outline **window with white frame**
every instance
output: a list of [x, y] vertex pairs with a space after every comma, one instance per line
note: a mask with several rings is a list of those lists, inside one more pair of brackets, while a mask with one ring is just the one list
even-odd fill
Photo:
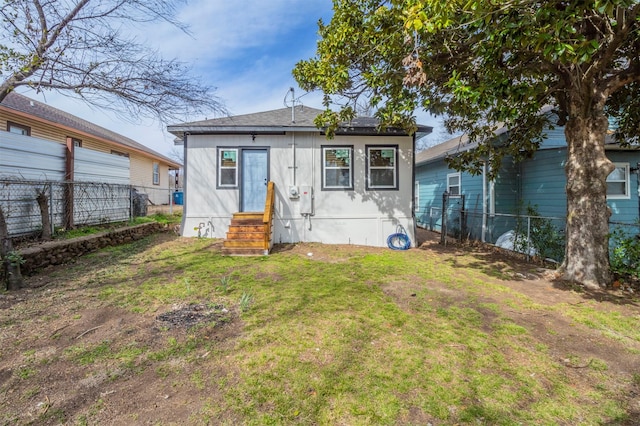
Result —
[[218, 187], [223, 188], [234, 188], [238, 186], [238, 148], [218, 148], [218, 175], [217, 177]]
[[615, 168], [608, 176], [606, 181], [607, 185], [607, 198], [612, 199], [630, 199], [630, 170], [629, 163], [614, 163]]
[[322, 190], [338, 190], [353, 189], [353, 168], [352, 166], [353, 146], [322, 146]]
[[153, 183], [154, 185], [158, 185], [160, 184], [160, 180], [159, 163], [153, 163]]
[[461, 195], [461, 177], [460, 173], [452, 173], [447, 175], [447, 191], [450, 196], [457, 196]]
[[367, 170], [366, 189], [398, 189], [398, 166], [397, 155], [398, 151], [397, 146], [370, 146], [366, 146], [367, 160]]
[[417, 215], [419, 211], [420, 205], [419, 203], [420, 199], [419, 195], [420, 193], [420, 184], [418, 180], [415, 181], [414, 194], [414, 213]]

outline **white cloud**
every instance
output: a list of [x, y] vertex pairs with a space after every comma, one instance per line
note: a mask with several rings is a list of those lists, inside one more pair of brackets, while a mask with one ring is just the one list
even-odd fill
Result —
[[254, 48], [266, 49], [277, 45], [278, 49], [286, 49], [286, 40], [281, 39], [283, 35], [296, 36], [289, 34], [294, 27], [313, 23], [313, 31], [317, 30], [315, 24], [322, 15], [331, 14], [331, 0], [261, 0], [225, 1], [198, 0], [190, 2], [179, 14], [178, 18], [189, 27], [192, 36], [182, 33], [174, 27], [167, 24], [154, 27], [151, 42], [157, 44], [167, 55], [185, 60], [194, 60], [199, 63], [215, 63], [224, 59], [239, 58], [245, 63], [244, 53], [248, 50]]

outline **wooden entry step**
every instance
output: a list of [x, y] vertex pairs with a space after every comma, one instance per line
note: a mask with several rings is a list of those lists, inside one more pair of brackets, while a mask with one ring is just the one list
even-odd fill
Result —
[[263, 212], [241, 212], [234, 214], [224, 241], [222, 249], [223, 254], [230, 255], [236, 255], [259, 256], [268, 254], [268, 248], [265, 250], [265, 233], [267, 228], [263, 222]]

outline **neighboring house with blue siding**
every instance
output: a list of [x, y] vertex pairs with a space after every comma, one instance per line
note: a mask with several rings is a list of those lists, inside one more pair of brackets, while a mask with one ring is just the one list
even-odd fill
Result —
[[[473, 148], [478, 145], [469, 144], [465, 136], [455, 138], [416, 154], [416, 218], [418, 225], [440, 231], [442, 224], [443, 194], [446, 190], [450, 194], [448, 210], [459, 211], [462, 207], [466, 214], [465, 229], [472, 238], [493, 243], [504, 232], [516, 226], [516, 213], [526, 214], [527, 206], [533, 206], [540, 216], [563, 219], [555, 221], [556, 226], [563, 228], [567, 212], [565, 167], [567, 156], [567, 149], [563, 126], [546, 131], [545, 138], [541, 146], [531, 159], [515, 164], [510, 157], [505, 158], [495, 180], [489, 181], [487, 168], [475, 176], [465, 172], [458, 172], [447, 167], [445, 158]], [[638, 192], [638, 167], [640, 163], [640, 150], [633, 148], [622, 148], [612, 142], [606, 145], [607, 155], [617, 167], [608, 178], [608, 203], [612, 211], [611, 222], [632, 224], [638, 220], [640, 207]], [[506, 129], [501, 129], [500, 133], [508, 133]], [[464, 206], [461, 205], [463, 198], [458, 195], [464, 195]]]

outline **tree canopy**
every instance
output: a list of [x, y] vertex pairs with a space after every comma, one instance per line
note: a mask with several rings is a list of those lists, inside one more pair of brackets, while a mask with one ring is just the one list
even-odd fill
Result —
[[214, 90], [191, 75], [189, 67], [179, 61], [163, 59], [157, 52], [140, 43], [133, 34], [136, 26], [153, 22], [167, 22], [173, 24], [177, 31], [186, 31], [185, 27], [175, 20], [176, 11], [175, 2], [168, 0], [48, 0], [3, 0], [0, 6], [0, 18], [3, 28], [0, 33], [0, 102], [10, 92], [21, 87], [28, 87], [38, 91], [54, 90], [80, 98], [90, 104], [117, 112], [120, 116], [132, 119], [143, 116], [158, 118], [163, 121], [180, 118], [190, 114], [218, 111], [223, 107], [212, 94]]
[[[503, 155], [509, 155], [517, 161], [528, 157], [540, 146], [545, 126], [564, 126], [568, 144], [567, 177], [568, 215], [567, 230], [569, 235], [563, 268], [566, 278], [597, 286], [609, 281], [607, 239], [609, 214], [606, 204], [606, 178], [614, 167], [603, 152], [610, 119], [615, 125], [615, 135], [620, 144], [640, 143], [640, 2], [631, 0], [551, 1], [515, 0], [500, 1], [488, 0], [334, 0], [334, 15], [329, 25], [319, 21], [319, 39], [316, 57], [298, 62], [293, 72], [303, 90], [324, 90], [327, 109], [316, 123], [330, 129], [352, 116], [354, 103], [363, 98], [378, 106], [377, 115], [384, 125], [401, 125], [410, 130], [415, 127], [413, 112], [419, 108], [446, 115], [445, 125], [449, 131], [467, 133], [471, 142], [480, 142], [478, 148], [449, 158], [452, 167], [479, 173], [482, 165], [489, 163], [492, 175], [498, 172]], [[509, 129], [508, 144], [490, 143], [496, 129], [504, 126]], [[597, 217], [597, 230], [584, 219], [588, 214]], [[587, 236], [578, 237], [580, 226], [588, 226]], [[550, 108], [555, 114], [541, 114], [544, 108]], [[333, 103], [342, 104], [338, 111], [333, 110]], [[585, 247], [594, 252], [585, 254]]]
[[[638, 15], [640, 8], [637, 1], [545, 1], [515, 0], [509, 1], [427, 0], [420, 1], [334, 0], [334, 17], [328, 25], [319, 22], [320, 39], [316, 57], [299, 62], [293, 74], [303, 88], [309, 90], [321, 89], [327, 96], [325, 101], [344, 105], [339, 112], [327, 111], [318, 124], [330, 125], [352, 114], [354, 103], [363, 97], [378, 107], [377, 115], [385, 125], [400, 125], [412, 129], [415, 109], [425, 109], [437, 114], [447, 114], [446, 125], [449, 131], [468, 133], [471, 141], [484, 140], [498, 127], [506, 125], [511, 131], [511, 140], [504, 153], [521, 156], [536, 149], [540, 141], [538, 135], [547, 118], [538, 114], [545, 105], [552, 105], [560, 118], [560, 125], [565, 124], [572, 112], [569, 100], [576, 93], [587, 94], [591, 101], [606, 105], [607, 113], [617, 120], [619, 139], [625, 143], [638, 142], [638, 124], [640, 120], [640, 40]], [[465, 157], [465, 162], [468, 167], [473, 158]]]

